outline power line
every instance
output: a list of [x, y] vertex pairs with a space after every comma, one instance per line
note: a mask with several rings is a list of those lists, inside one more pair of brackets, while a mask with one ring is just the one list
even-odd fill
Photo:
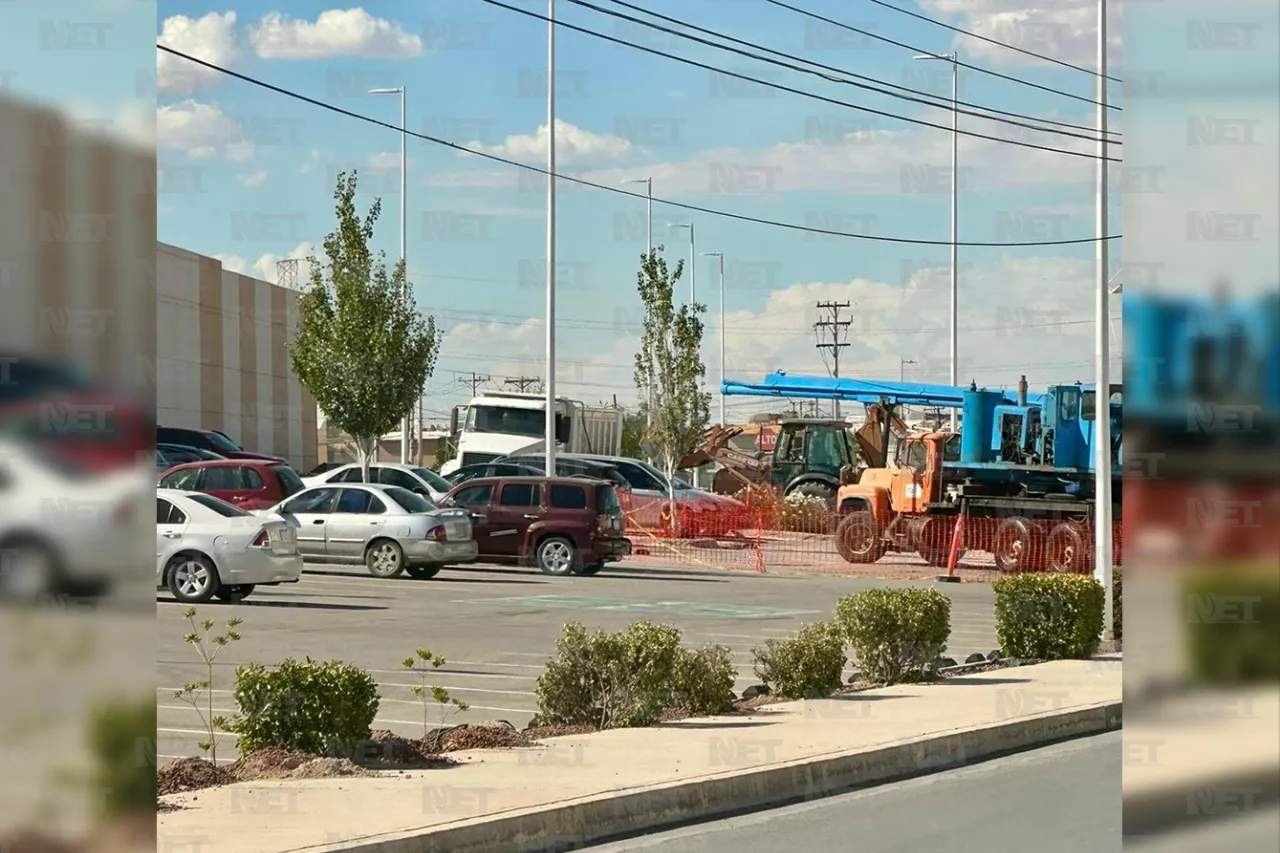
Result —
[[470, 378], [459, 376], [458, 379], [459, 384], [470, 386], [472, 396], [476, 395], [479, 386], [491, 380], [491, 376], [480, 376], [474, 372], [471, 372]]
[[[345, 109], [197, 58], [161, 44], [156, 44], [158, 49], [223, 74], [328, 111], [484, 159], [523, 169], [564, 181], [640, 200], [648, 200], [647, 196], [615, 186], [600, 184], [570, 175], [549, 171], [545, 168], [512, 160], [408, 129]], [[853, 233], [761, 218], [655, 197], [652, 202], [684, 210], [722, 217], [727, 219], [806, 233], [894, 244], [936, 246], [951, 246], [951, 241], [918, 239]], [[1096, 243], [1098, 239], [1115, 240], [1123, 236], [1118, 234], [1113, 236], [1046, 241], [1000, 242], [958, 242], [954, 245], [969, 247], [1021, 247], [1075, 245]]]
[[485, 3], [594, 37], [715, 73], [807, 98], [867, 113], [962, 135], [1010, 145], [1094, 160], [1100, 159], [1115, 162], [1121, 162], [1120, 158], [1103, 157], [1087, 152], [1074, 151], [957, 129], [945, 125], [908, 117], [827, 97], [720, 68], [663, 51], [641, 45], [571, 24], [558, 19], [553, 20], [544, 15], [509, 5], [498, 0], [481, 0]]
[[[681, 38], [826, 80], [939, 109], [952, 110], [952, 103], [949, 99], [820, 63], [770, 48], [635, 6], [622, 0], [607, 0], [613, 3], [686, 28], [711, 35], [831, 72], [896, 88], [924, 97], [915, 97], [847, 79], [841, 79], [824, 73], [722, 45], [619, 13], [601, 8], [584, 0], [566, 0], [572, 4], [592, 9], [603, 14], [628, 21]], [[1090, 136], [1047, 128], [969, 110], [955, 110], [962, 114], [990, 121], [999, 122], [1045, 133], [1049, 133], [1096, 142], [1098, 138], [1096, 129], [997, 109], [957, 100], [955, 105], [970, 107], [992, 113], [1051, 124], [1092, 133]]]
[[535, 377], [522, 377], [506, 378], [503, 383], [504, 387], [512, 388], [520, 392], [524, 392], [533, 387], [537, 391], [543, 390], [542, 379]]
[[1099, 75], [1098, 71], [1031, 51], [942, 22], [928, 16], [908, 10], [880, 0], [867, 0], [882, 7], [978, 40], [1067, 68], [1079, 71], [1096, 77], [1101, 76], [1105, 79], [1119, 83], [1123, 81], [1118, 78], [1105, 74]]
[[[908, 50], [919, 53], [932, 53], [932, 52], [847, 24], [843, 23], [791, 5], [780, 0], [764, 0], [768, 3], [845, 30], [853, 32]], [[956, 65], [998, 78], [1097, 106], [1099, 102], [1095, 99], [1070, 93], [970, 64], [961, 62], [956, 58]], [[1102, 105], [1109, 109], [1121, 111], [1120, 107], [1108, 103]]]
[[[822, 338], [815, 345], [820, 352], [831, 349], [833, 362], [831, 373], [834, 378], [840, 378], [839, 368], [840, 350], [851, 345], [846, 341], [841, 341], [841, 333], [849, 328], [852, 320], [840, 320], [840, 310], [851, 307], [850, 302], [819, 301], [816, 306], [819, 311], [830, 311], [831, 319], [814, 322], [815, 335], [821, 334]], [[834, 416], [838, 419], [840, 415], [839, 399], [834, 404]], [[832, 337], [828, 343], [825, 339], [825, 332], [829, 328]], [[819, 334], [820, 329], [825, 331]]]

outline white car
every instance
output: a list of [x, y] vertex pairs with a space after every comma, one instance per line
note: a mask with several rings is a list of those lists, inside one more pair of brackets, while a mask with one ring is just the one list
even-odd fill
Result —
[[[430, 469], [405, 464], [377, 462], [370, 465], [370, 483], [399, 487], [423, 496], [434, 502], [441, 500], [454, 486]], [[362, 470], [359, 464], [351, 463], [302, 480], [307, 487], [332, 484], [362, 482]]]
[[203, 603], [214, 597], [230, 602], [238, 601], [251, 593], [255, 587], [299, 582], [304, 566], [294, 527], [278, 516], [250, 513], [206, 493], [156, 488], [157, 588], [167, 588], [178, 601], [185, 603]]
[[145, 514], [153, 482], [140, 470], [131, 470], [109, 476], [83, 471], [30, 444], [0, 441], [0, 599], [30, 602], [61, 593], [104, 595], [116, 581], [127, 579], [145, 559]]

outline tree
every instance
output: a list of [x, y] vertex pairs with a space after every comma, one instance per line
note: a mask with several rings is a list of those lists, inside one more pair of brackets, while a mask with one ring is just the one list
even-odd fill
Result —
[[624, 456], [639, 459], [646, 459], [642, 445], [645, 426], [645, 411], [643, 407], [640, 413], [625, 413], [623, 420], [621, 446], [620, 452]]
[[673, 291], [683, 272], [684, 262], [679, 260], [673, 273], [659, 255], [663, 248], [659, 246], [645, 255], [637, 279], [637, 288], [645, 311], [641, 347], [635, 362], [635, 381], [646, 418], [652, 416], [643, 433], [643, 441], [657, 457], [667, 476], [669, 517], [674, 527], [679, 518], [675, 500], [674, 477], [679, 460], [700, 448], [709, 419], [710, 393], [704, 390], [705, 366], [699, 356], [704, 327], [701, 317], [707, 308], [700, 304], [681, 306], [677, 311], [673, 304]]
[[351, 437], [366, 483], [381, 437], [397, 426], [416, 404], [434, 368], [441, 338], [432, 317], [419, 316], [412, 297], [404, 295], [406, 271], [403, 260], [388, 274], [383, 251], [374, 256], [368, 247], [381, 211], [381, 200], [376, 198], [362, 221], [354, 203], [358, 175], [340, 172], [334, 194], [337, 228], [324, 239], [325, 265], [310, 256], [311, 282], [299, 301], [300, 325], [289, 347], [292, 367], [331, 423]]

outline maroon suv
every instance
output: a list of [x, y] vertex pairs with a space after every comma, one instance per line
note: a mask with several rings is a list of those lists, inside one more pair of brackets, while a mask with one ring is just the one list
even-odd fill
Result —
[[606, 563], [618, 561], [631, 554], [631, 543], [624, 535], [624, 520], [617, 492], [611, 483], [577, 477], [479, 477], [453, 487], [441, 504], [469, 509], [473, 518], [473, 535], [478, 544], [480, 561], [507, 562], [537, 566], [542, 572], [553, 575], [595, 575]]

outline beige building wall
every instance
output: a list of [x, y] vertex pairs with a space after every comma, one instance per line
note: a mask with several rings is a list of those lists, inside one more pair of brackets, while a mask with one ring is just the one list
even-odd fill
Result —
[[221, 430], [250, 451], [282, 456], [301, 472], [317, 463], [317, 417], [315, 401], [292, 372], [286, 346], [298, 322], [298, 292], [224, 269], [219, 260], [162, 243], [157, 245], [156, 342], [157, 419], [161, 425]]

